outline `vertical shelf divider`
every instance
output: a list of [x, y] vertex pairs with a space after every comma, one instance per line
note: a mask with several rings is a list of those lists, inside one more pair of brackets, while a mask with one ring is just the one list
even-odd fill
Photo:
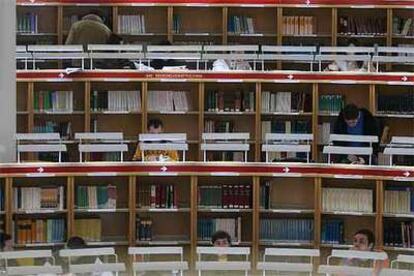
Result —
[[205, 99], [204, 101], [205, 95], [205, 83], [203, 82], [199, 82], [198, 87], [198, 94], [199, 98], [198, 101], [199, 107], [198, 126], [198, 141], [199, 145], [198, 150], [198, 161], [203, 161], [203, 154], [201, 150], [202, 136], [203, 131], [204, 133], [204, 111]]
[[74, 176], [68, 176], [67, 179], [67, 186], [66, 191], [67, 195], [66, 196], [67, 216], [67, 230], [68, 238], [74, 235], [75, 230], [74, 225], [75, 219], [74, 215], [75, 203], [75, 180]]
[[128, 188], [129, 196], [128, 200], [129, 208], [129, 229], [128, 233], [129, 241], [129, 246], [135, 246], [136, 244], [136, 201], [137, 181], [137, 177], [134, 175], [130, 175], [128, 178], [128, 182], [129, 190]]
[[333, 7], [331, 11], [332, 15], [331, 28], [331, 46], [337, 46], [337, 42], [338, 20], [338, 11], [336, 7]]
[[384, 184], [383, 180], [376, 180], [376, 212], [375, 229], [375, 233], [376, 241], [375, 242], [377, 249], [382, 250], [383, 248], [383, 223], [384, 201]]
[[319, 87], [318, 83], [313, 83], [312, 88], [312, 131], [313, 135], [312, 150], [312, 160], [317, 161], [319, 156], [318, 149], [318, 140], [319, 136], [318, 129], [318, 121], [319, 101]]
[[255, 162], [260, 162], [261, 158], [261, 144], [263, 143], [262, 139], [261, 128], [261, 87], [262, 87], [260, 82], [256, 82], [256, 98], [255, 111], [256, 109], [255, 116], [255, 159], [254, 157]]
[[191, 188], [190, 189], [190, 257], [189, 266], [191, 271], [195, 271], [195, 264], [197, 256], [196, 252], [197, 244], [197, 225], [198, 217], [197, 219], [198, 211], [198, 177], [194, 175], [192, 175], [190, 180], [190, 184]]
[[13, 178], [9, 177], [8, 176], [5, 180], [5, 229], [6, 233], [7, 233], [13, 236], [12, 229], [13, 231], [13, 182]]
[[259, 244], [260, 238], [259, 236], [260, 230], [260, 178], [259, 176], [253, 176], [253, 189], [252, 208], [253, 212], [252, 223], [253, 230], [252, 228], [252, 253], [253, 273], [257, 273], [257, 270], [256, 265], [259, 259]]
[[222, 10], [222, 44], [224, 45], [228, 44], [228, 7], [223, 7]]

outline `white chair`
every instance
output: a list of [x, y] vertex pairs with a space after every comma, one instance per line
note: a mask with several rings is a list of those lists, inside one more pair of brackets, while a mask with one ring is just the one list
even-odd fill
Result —
[[[55, 273], [53, 274], [62, 273], [62, 266], [56, 266], [54, 257], [51, 250], [23, 250], [21, 251], [16, 251], [0, 252], [0, 260], [3, 260], [5, 263], [5, 268], [8, 275], [29, 275], [47, 273]], [[46, 261], [44, 265], [24, 266], [8, 266], [10, 260], [27, 259], [25, 258], [38, 259], [43, 259]]]
[[410, 156], [414, 156], [414, 137], [394, 136], [393, 136], [391, 140], [390, 144], [388, 144], [384, 150], [384, 155], [389, 155], [390, 160], [390, 164], [392, 167], [393, 161], [393, 156], [395, 155]]
[[412, 65], [414, 62], [414, 47], [377, 47], [375, 55], [373, 56], [372, 60], [376, 65], [376, 71], [379, 72], [379, 66], [381, 63], [388, 64], [408, 64]]
[[310, 159], [309, 155], [311, 151], [311, 143], [313, 139], [313, 134], [284, 134], [270, 133], [266, 133], [265, 138], [265, 144], [262, 145], [262, 150], [266, 155], [266, 162], [272, 162], [269, 159], [269, 152], [283, 152], [306, 153], [307, 157], [308, 164]]
[[179, 255], [179, 261], [151, 261], [133, 262], [133, 270], [135, 276], [139, 272], [162, 271], [166, 272], [170, 271], [173, 273], [180, 273], [181, 276], [183, 275], [184, 271], [188, 270], [188, 263], [183, 260], [183, 247], [130, 247], [128, 250], [128, 255], [133, 255], [134, 259], [137, 256], [142, 255], [145, 257], [150, 257], [153, 255]]
[[319, 63], [319, 71], [322, 71], [322, 62], [345, 61], [360, 61], [368, 63], [368, 71], [370, 71], [370, 65], [372, 56], [375, 52], [375, 47], [350, 47], [344, 46], [346, 47], [320, 47], [319, 53], [315, 56], [315, 60]]
[[263, 45], [261, 48], [261, 53], [259, 54], [259, 58], [262, 63], [262, 70], [264, 70], [264, 66], [265, 62], [270, 61], [274, 62], [277, 61], [285, 61], [301, 63], [310, 63], [310, 71], [313, 71], [313, 64], [315, 61], [315, 55], [317, 51], [316, 46], [277, 46]]
[[250, 133], [203, 133], [202, 136], [203, 143], [201, 145], [201, 150], [203, 151], [204, 161], [205, 163], [207, 160], [207, 151], [227, 151], [240, 152], [244, 152], [244, 162], [247, 162], [248, 156], [248, 152], [251, 146], [248, 144], [248, 140], [250, 137]]
[[[399, 254], [396, 259], [391, 262], [391, 268], [399, 268], [399, 264], [402, 263], [409, 264], [413, 265], [414, 263], [414, 255], [409, 255]], [[412, 273], [414, 273], [413, 270]]]
[[398, 269], [388, 268], [384, 268], [386, 269], [382, 269], [379, 275], [382, 276], [414, 276], [414, 271]]
[[[110, 247], [104, 247], [100, 248], [95, 248], [73, 249], [63, 249], [59, 251], [59, 256], [63, 258], [67, 258], [69, 265], [69, 272], [74, 274], [81, 273], [92, 273], [113, 272], [117, 275], [121, 272], [125, 271], [126, 267], [124, 263], [119, 263], [117, 254], [115, 254], [114, 248]], [[72, 258], [76, 258], [78, 257], [96, 257], [96, 261], [94, 263], [80, 264], [72, 264]], [[112, 262], [102, 262], [101, 257], [112, 257], [114, 261]]]
[[26, 152], [36, 153], [45, 152], [58, 152], [58, 162], [61, 162], [62, 157], [62, 153], [67, 151], [66, 145], [62, 144], [62, 141], [59, 133], [19, 133], [15, 134], [17, 146], [17, 161], [20, 162], [21, 160], [21, 153]]
[[[309, 273], [309, 275], [312, 275], [313, 267], [313, 258], [321, 256], [319, 250], [315, 249], [304, 249], [282, 248], [266, 248], [263, 258], [263, 262], [258, 262], [257, 269], [263, 271], [263, 276], [266, 276], [266, 271], [296, 273]], [[309, 258], [309, 262], [305, 263], [301, 262], [281, 262], [267, 261], [265, 257], [305, 257]]]
[[155, 59], [170, 60], [168, 59], [174, 60], [191, 61], [196, 62], [196, 68], [199, 69], [199, 63], [201, 59], [202, 45], [148, 45], [146, 50], [145, 57], [148, 61], [149, 66], [151, 64], [151, 60]]
[[258, 59], [259, 47], [258, 45], [204, 45], [203, 50], [202, 59], [205, 64], [205, 68], [207, 68], [207, 64], [209, 61], [213, 61], [218, 59], [248, 61], [246, 62], [252, 61], [254, 70], [256, 69], [256, 63]]
[[119, 59], [138, 60], [140, 64], [143, 57], [144, 59], [143, 45], [129, 44], [114, 45], [110, 44], [89, 44], [88, 47], [90, 62], [90, 68], [93, 69], [93, 64], [94, 60], [98, 59], [102, 60], [109, 59]]
[[153, 150], [158, 151], [156, 150], [169, 151], [182, 151], [182, 157], [184, 162], [186, 159], [185, 155], [188, 150], [187, 135], [184, 133], [160, 133], [158, 134], [140, 134], [138, 138], [139, 140], [139, 147], [141, 151], [141, 160], [144, 161], [145, 159], [145, 151]]
[[81, 60], [81, 68], [84, 69], [84, 62], [87, 57], [88, 59], [88, 54], [83, 51], [83, 45], [28, 45], [27, 51], [32, 53], [33, 59], [33, 69], [36, 69], [36, 62], [46, 60]]
[[24, 64], [24, 69], [27, 70], [28, 68], [28, 61], [32, 59], [32, 54], [29, 52], [27, 52], [27, 46], [16, 46], [16, 61], [19, 62], [23, 62]]
[[[347, 154], [360, 155], [365, 155], [369, 156], [369, 164], [371, 165], [373, 151], [372, 144], [378, 142], [378, 136], [362, 135], [357, 135], [335, 134], [330, 134], [330, 145], [324, 146], [323, 151], [324, 154], [328, 154], [328, 163], [330, 163], [331, 158], [331, 154], [342, 154], [349, 155]], [[370, 146], [362, 147], [342, 146], [338, 146], [332, 145], [336, 142], [343, 142], [348, 143], [353, 142], [368, 143]]]
[[330, 275], [332, 274], [337, 275], [341, 275], [341, 274], [349, 276], [372, 276], [374, 272], [374, 268], [357, 267], [351, 266], [331, 265], [320, 265], [318, 269], [318, 273], [321, 274]]
[[127, 144], [124, 144], [123, 137], [123, 133], [119, 132], [86, 132], [84, 133], [75, 133], [75, 139], [79, 139], [79, 152], [80, 162], [83, 162], [83, 153], [106, 152], [120, 152], [120, 157], [122, 163], [123, 160], [123, 153], [129, 150]]
[[[197, 247], [196, 252], [198, 256], [198, 260], [196, 263], [196, 270], [198, 271], [198, 275], [201, 276], [203, 271], [244, 271], [244, 274], [247, 276], [251, 268], [251, 264], [249, 260], [250, 252], [250, 247]], [[221, 256], [225, 255], [230, 256], [242, 256], [246, 261], [203, 261], [202, 258], [203, 255], [212, 255]]]

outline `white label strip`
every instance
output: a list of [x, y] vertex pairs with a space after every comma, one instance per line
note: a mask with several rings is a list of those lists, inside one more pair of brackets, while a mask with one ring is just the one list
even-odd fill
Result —
[[87, 173], [87, 176], [118, 176], [118, 173], [112, 172], [99, 172], [95, 173]]
[[26, 175], [26, 177], [55, 177], [56, 175], [52, 173], [29, 173], [24, 175]]
[[355, 84], [358, 82], [351, 80], [336, 80], [334, 81], [329, 81], [329, 83], [340, 84]]
[[240, 174], [241, 173], [229, 172], [213, 172], [209, 174], [212, 176], [239, 176]]
[[393, 81], [389, 81], [388, 80], [387, 85], [400, 85], [413, 86], [414, 84], [414, 82], [409, 82]]
[[42, 213], [42, 214], [47, 213], [54, 213], [60, 211], [58, 210], [25, 210], [24, 212], [27, 214]]
[[131, 82], [132, 80], [128, 78], [104, 78], [103, 81], [106, 82]]
[[[216, 212], [240, 212], [240, 209], [207, 209], [207, 211]], [[200, 209], [198, 210], [202, 211], [204, 210]]]
[[151, 176], [176, 176], [179, 174], [175, 172], [149, 172], [148, 175]]
[[160, 82], [186, 82], [189, 80], [185, 79], [169, 79], [163, 78], [165, 79], [160, 79]]
[[87, 209], [87, 212], [98, 212], [96, 213], [103, 212], [116, 212], [116, 209]]
[[155, 212], [178, 212], [178, 209], [174, 208], [151, 208], [149, 209], [148, 210], [148, 211]]
[[243, 82], [245, 80], [241, 79], [220, 79], [216, 81], [219, 83], [232, 83], [237, 82], [235, 83], [239, 82]]
[[395, 177], [391, 180], [395, 181], [406, 182], [414, 182], [414, 178], [412, 177]]
[[333, 214], [338, 215], [349, 215], [358, 216], [369, 215], [368, 213], [354, 212], [337, 211], [336, 211], [334, 211]]
[[347, 179], [363, 179], [363, 176], [361, 175], [345, 175], [338, 174], [334, 175], [334, 178]]
[[272, 176], [275, 177], [301, 177], [304, 176], [300, 173], [273, 173]]

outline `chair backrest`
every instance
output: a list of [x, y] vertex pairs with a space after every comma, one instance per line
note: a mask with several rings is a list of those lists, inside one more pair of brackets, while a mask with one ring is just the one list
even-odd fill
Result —
[[257, 45], [205, 45], [203, 48], [203, 52], [202, 59], [207, 61], [210, 60], [222, 59], [229, 60], [247, 60], [245, 61], [254, 60], [258, 60], [259, 46]]
[[202, 45], [148, 45], [145, 54], [145, 58], [150, 60], [153, 59], [163, 59], [168, 60], [166, 59], [187, 60], [201, 60]]
[[414, 63], [414, 47], [377, 47], [376, 52], [376, 53], [373, 57], [373, 62], [377, 62], [377, 67], [378, 69], [378, 64], [383, 63], [394, 63], [405, 64]]
[[288, 134], [274, 133], [266, 133], [265, 138], [265, 144], [262, 145], [262, 151], [266, 153], [266, 162], [269, 162], [269, 152], [292, 152], [296, 153], [299, 152], [303, 152], [307, 154], [307, 162], [309, 162], [309, 154], [311, 150], [311, 146], [310, 143], [313, 139], [313, 134], [294, 134], [286, 133]]
[[353, 250], [332, 250], [331, 254], [328, 258], [328, 265], [332, 258], [347, 259], [352, 259], [350, 258], [357, 259], [365, 260], [378, 261], [384, 261], [388, 259], [388, 255], [384, 252], [363, 251]]
[[141, 151], [142, 156], [142, 161], [144, 161], [145, 151], [153, 150], [172, 151], [182, 151], [183, 161], [185, 161], [185, 152], [188, 151], [187, 134], [185, 133], [160, 133], [158, 134], [140, 134], [138, 138], [139, 142], [139, 147]]
[[[396, 259], [391, 262], [391, 268], [400, 268], [398, 267], [400, 263], [410, 264], [413, 265], [414, 263], [414, 256], [412, 255], [399, 254]], [[411, 273], [414, 273], [412, 270]]]
[[238, 133], [202, 133], [202, 138], [203, 142], [201, 145], [201, 149], [204, 153], [204, 161], [208, 160], [207, 159], [206, 152], [209, 151], [235, 151], [244, 152], [244, 161], [247, 162], [247, 154], [251, 146], [248, 144], [248, 140], [250, 137], [249, 133], [240, 132]]
[[80, 60], [82, 64], [81, 67], [84, 68], [84, 59], [88, 58], [88, 54], [83, 51], [83, 45], [28, 45], [27, 50], [32, 53], [33, 59], [33, 69], [36, 69], [36, 61], [43, 60]]
[[12, 251], [0, 252], [0, 260], [4, 260], [7, 269], [9, 260], [28, 259], [26, 258], [37, 259], [45, 259], [45, 260], [53, 265], [55, 264], [55, 260], [51, 250], [23, 250], [19, 251]]
[[393, 163], [393, 155], [398, 155], [413, 156], [414, 154], [414, 137], [402, 136], [393, 136], [390, 143], [388, 144], [384, 150], [384, 154], [390, 156], [390, 165], [394, 164]]
[[123, 132], [86, 132], [84, 133], [75, 133], [75, 139], [78, 139], [80, 142], [78, 147], [80, 156], [80, 162], [84, 161], [83, 160], [83, 153], [106, 152], [119, 152], [121, 163], [123, 160], [123, 153], [128, 151], [128, 145], [123, 143]]
[[37, 275], [50, 274], [55, 275], [64, 273], [61, 266], [52, 265], [44, 264], [46, 265], [32, 266], [16, 266], [10, 267], [10, 266], [6, 268], [7, 275], [21, 276], [26, 275]]
[[59, 162], [61, 162], [61, 153], [67, 151], [66, 145], [62, 144], [62, 141], [59, 133], [18, 133], [15, 135], [17, 146], [17, 158], [20, 163], [20, 154], [24, 152], [40, 153], [41, 152], [58, 152], [59, 156]]
[[106, 59], [119, 59], [142, 60], [144, 57], [143, 45], [131, 44], [123, 44], [119, 45], [109, 44], [89, 44], [87, 48], [89, 53], [89, 57], [91, 61], [91, 69], [94, 68], [93, 63], [95, 59], [105, 60]]
[[357, 276], [372, 276], [374, 272], [374, 268], [359, 267], [351, 266], [328, 265], [327, 265], [320, 265], [318, 269], [318, 273], [320, 274], [331, 275], [338, 275]]
[[97, 140], [101, 142], [112, 142], [116, 141], [121, 142], [123, 141], [123, 133], [121, 132], [84, 132], [80, 133], [75, 133], [75, 139], [79, 139], [81, 143], [87, 141], [95, 141]]
[[317, 50], [316, 46], [279, 46], [263, 45], [261, 48], [261, 52], [259, 55], [259, 59], [267, 61], [271, 61], [284, 60], [293, 61], [310, 62], [314, 61]]
[[351, 47], [345, 46], [343, 47], [320, 47], [319, 52], [315, 58], [320, 61], [339, 61], [337, 60], [346, 61], [370, 61], [372, 56], [375, 52], [375, 47]]
[[381, 270], [379, 275], [382, 276], [412, 276], [414, 275], [414, 271], [410, 270], [395, 269], [389, 268], [385, 268]]
[[[249, 260], [250, 252], [250, 247], [197, 247], [196, 252], [198, 256], [198, 260], [196, 263], [196, 269], [200, 275], [202, 271], [244, 271], [245, 276], [251, 268], [251, 264]], [[242, 256], [246, 261], [229, 261], [231, 260], [225, 262], [221, 261], [203, 261], [202, 258], [203, 255], [214, 255], [221, 256], [225, 255], [230, 256]]]
[[378, 141], [378, 136], [372, 135], [356, 135], [338, 134], [331, 134], [329, 139], [331, 143], [334, 142], [359, 142], [372, 144], [373, 143], [377, 143]]

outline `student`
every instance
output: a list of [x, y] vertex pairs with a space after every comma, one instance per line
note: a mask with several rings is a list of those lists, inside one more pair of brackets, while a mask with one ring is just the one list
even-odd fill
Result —
[[[379, 137], [379, 129], [377, 120], [373, 116], [367, 109], [363, 108], [359, 108], [353, 104], [347, 104], [340, 113], [335, 123], [334, 130], [335, 135], [336, 134], [363, 135], [370, 135]], [[349, 156], [339, 158], [339, 162], [351, 163], [356, 164], [367, 164], [367, 156], [361, 156], [347, 155]], [[379, 147], [378, 143], [373, 143], [373, 164], [377, 163], [376, 160], [376, 155], [379, 151]], [[361, 146], [365, 146], [364, 143], [352, 142], [348, 143], [335, 143], [342, 146], [347, 145], [356, 147]]]
[[88, 44], [105, 44], [108, 42], [112, 32], [104, 23], [101, 17], [95, 14], [90, 14], [86, 15], [79, 21], [74, 23], [71, 27], [67, 38], [65, 44], [68, 45], [82, 45], [86, 48]]
[[225, 231], [219, 230], [212, 235], [211, 241], [214, 247], [230, 247], [231, 245], [231, 239], [230, 235]]
[[[145, 151], [144, 161], [178, 161], [179, 157], [177, 151], [172, 150], [174, 151], [154, 150], [156, 151]], [[148, 133], [153, 134], [158, 134], [163, 132], [163, 124], [161, 120], [157, 119], [150, 119], [147, 125], [147, 129]], [[138, 146], [134, 155], [133, 160], [141, 160], [142, 156], [142, 153]]]

